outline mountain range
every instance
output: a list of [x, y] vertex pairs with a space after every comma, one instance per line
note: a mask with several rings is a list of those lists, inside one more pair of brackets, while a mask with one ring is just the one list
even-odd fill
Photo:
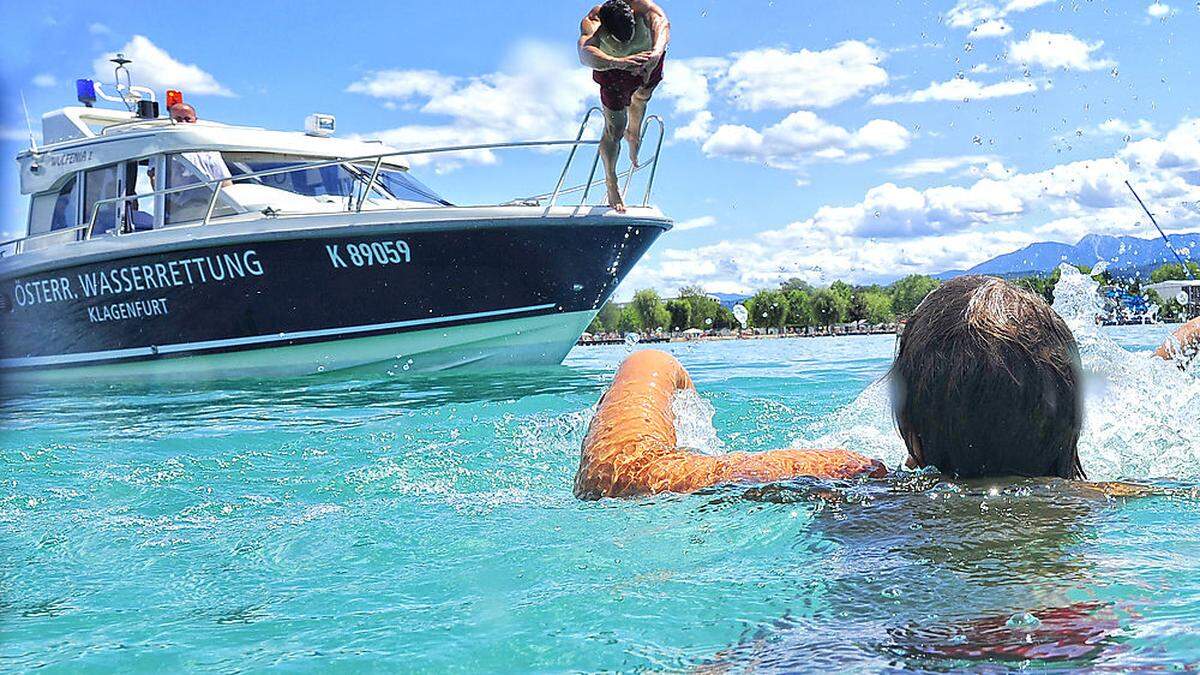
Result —
[[[1101, 261], [1107, 261], [1110, 274], [1126, 277], [1138, 275], [1145, 277], [1154, 269], [1164, 264], [1177, 262], [1176, 257], [1161, 238], [1143, 239], [1129, 236], [1087, 235], [1074, 245], [1057, 242], [1043, 242], [1032, 244], [1016, 251], [998, 256], [966, 270], [952, 270], [933, 276], [943, 280], [969, 274], [982, 274], [998, 276], [1011, 276], [1049, 274], [1062, 262], [1074, 265], [1092, 266]], [[1184, 259], [1200, 262], [1200, 233], [1168, 235], [1172, 246]]]

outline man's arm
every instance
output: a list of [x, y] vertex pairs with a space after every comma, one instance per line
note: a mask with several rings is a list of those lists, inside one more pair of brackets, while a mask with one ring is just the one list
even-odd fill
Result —
[[653, 46], [650, 53], [653, 58], [660, 58], [665, 52], [670, 40], [670, 23], [664, 11], [652, 0], [632, 0], [631, 5], [635, 12], [643, 15], [653, 38]]
[[581, 22], [581, 34], [578, 45], [578, 50], [581, 63], [585, 66], [600, 71], [617, 69], [626, 70], [638, 70], [649, 58], [648, 54], [635, 54], [628, 57], [620, 58], [611, 57], [599, 49], [597, 34], [600, 28], [599, 6], [595, 6]]
[[664, 352], [644, 349], [625, 359], [611, 386], [601, 400], [584, 441], [575, 484], [575, 496], [585, 499], [640, 496], [668, 492], [685, 493], [716, 485], [730, 483], [762, 483], [801, 477], [850, 478], [863, 475], [882, 476], [887, 472], [881, 463], [843, 450], [780, 450], [762, 453], [732, 453], [718, 457], [678, 449], [671, 403], [677, 391], [694, 388], [688, 375], [675, 358]]
[[1173, 336], [1163, 343], [1155, 352], [1156, 356], [1171, 361], [1175, 361], [1181, 357], [1178, 361], [1182, 367], [1195, 358], [1200, 349], [1200, 317], [1189, 322], [1176, 331]]

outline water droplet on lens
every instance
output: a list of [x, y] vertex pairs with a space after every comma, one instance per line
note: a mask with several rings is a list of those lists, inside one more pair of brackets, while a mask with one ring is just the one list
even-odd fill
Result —
[[1041, 622], [1034, 614], [1027, 612], [1019, 612], [1012, 615], [1005, 625], [1010, 628], [1016, 628], [1028, 630], [1033, 630], [1040, 626]]
[[1176, 300], [1179, 304], [1183, 305], [1187, 305], [1189, 300], [1188, 292], [1181, 290], [1176, 296]]

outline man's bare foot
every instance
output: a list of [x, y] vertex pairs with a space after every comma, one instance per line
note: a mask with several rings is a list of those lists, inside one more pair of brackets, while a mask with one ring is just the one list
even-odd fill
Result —
[[640, 133], [637, 133], [630, 129], [625, 132], [625, 139], [628, 146], [630, 159], [634, 168], [639, 167], [639, 153], [641, 141]]
[[619, 190], [616, 185], [610, 183], [607, 188], [608, 194], [608, 201], [611, 208], [619, 213], [626, 213], [626, 207]]

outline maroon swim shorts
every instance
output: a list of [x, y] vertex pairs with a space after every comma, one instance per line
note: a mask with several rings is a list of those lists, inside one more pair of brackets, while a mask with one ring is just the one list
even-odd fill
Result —
[[605, 108], [612, 110], [624, 110], [630, 105], [633, 93], [641, 87], [652, 89], [662, 81], [665, 55], [646, 79], [641, 74], [619, 69], [600, 71], [593, 71], [593, 80], [600, 85], [601, 100]]

